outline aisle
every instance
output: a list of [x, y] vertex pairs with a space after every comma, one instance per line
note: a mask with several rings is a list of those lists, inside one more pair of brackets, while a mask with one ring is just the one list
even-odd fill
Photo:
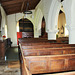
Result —
[[6, 58], [6, 61], [18, 61], [19, 60], [18, 55], [18, 47], [12, 47], [8, 49], [5, 54]]
[[0, 63], [0, 75], [21, 75], [20, 72], [20, 66], [19, 61], [13, 61], [15, 62], [11, 61], [13, 62], [4, 62], [6, 63], [2, 62], [5, 63], [1, 65]]
[[20, 72], [20, 67], [18, 55], [18, 48], [16, 47], [12, 47], [8, 49], [5, 54], [6, 58], [5, 57], [6, 61], [5, 60], [1, 60], [0, 63], [0, 75], [21, 75]]

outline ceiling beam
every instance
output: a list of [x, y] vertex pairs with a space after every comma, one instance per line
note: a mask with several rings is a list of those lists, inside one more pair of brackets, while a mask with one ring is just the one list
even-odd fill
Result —
[[[10, 1], [10, 0], [0, 0], [1, 4], [2, 2], [7, 2]], [[11, 1], [13, 1], [11, 0]]]
[[18, 4], [14, 4], [7, 6], [3, 6], [4, 8], [8, 10], [9, 9], [15, 8], [16, 7], [20, 7], [21, 5], [21, 3], [16, 3]]
[[14, 9], [6, 10], [7, 15], [16, 13], [20, 12], [20, 8], [18, 8]]
[[21, 7], [21, 13], [23, 11], [25, 3], [25, 0], [24, 0]]
[[2, 6], [12, 5], [13, 4], [20, 3], [24, 0], [11, 0], [13, 1], [4, 2], [0, 3], [2, 4]]
[[18, 13], [21, 13], [19, 12], [21, 11], [17, 10], [12, 12], [7, 12], [7, 15]]
[[7, 14], [7, 15], [12, 14], [19, 12], [22, 12], [26, 10], [27, 2], [28, 1], [29, 3], [28, 10], [36, 9], [35, 8], [36, 6], [40, 1], [41, 0], [0, 0], [1, 2], [1, 4]]

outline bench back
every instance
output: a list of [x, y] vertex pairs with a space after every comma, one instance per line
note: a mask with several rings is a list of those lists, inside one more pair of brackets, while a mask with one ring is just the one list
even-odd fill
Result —
[[56, 56], [58, 55], [48, 56], [29, 56], [25, 57], [25, 59], [26, 63], [25, 63], [27, 67], [31, 73], [31, 74], [35, 74], [46, 73], [59, 72], [66, 71], [75, 70], [75, 54], [69, 54], [67, 55], [60, 55]]
[[24, 56], [36, 56], [49, 55], [57, 55], [70, 54], [75, 54], [75, 47], [67, 47], [65, 48], [45, 48], [41, 49], [43, 48], [39, 49], [24, 49], [20, 50], [22, 51]]

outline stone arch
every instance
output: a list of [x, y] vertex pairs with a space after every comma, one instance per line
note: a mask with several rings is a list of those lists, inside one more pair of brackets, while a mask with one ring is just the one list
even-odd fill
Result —
[[[58, 18], [59, 12], [61, 8], [61, 6], [64, 4], [58, 0], [54, 1], [56, 0], [53, 0], [50, 7], [48, 19], [48, 39], [51, 39], [49, 40], [54, 39], [55, 41], [56, 37], [56, 33], [58, 32], [57, 28]], [[65, 9], [67, 8], [62, 7]], [[65, 14], [66, 16], [66, 13]]]
[[48, 27], [50, 32], [51, 30], [49, 29], [54, 29], [57, 24], [59, 12], [61, 7], [61, 3], [57, 0], [53, 0], [50, 7], [49, 11], [48, 22]]
[[41, 24], [41, 36], [39, 37], [46, 38], [47, 38], [46, 28], [46, 24], [45, 17], [43, 16]]
[[[26, 19], [30, 20], [33, 24], [34, 26], [34, 23], [32, 19], [28, 17], [27, 16]], [[23, 19], [23, 15], [17, 19], [17, 23], [20, 19]], [[25, 18], [24, 18], [24, 19], [25, 19]]]
[[58, 18], [58, 24], [57, 29], [59, 30], [57, 34], [58, 37], [56, 38], [64, 37], [68, 37], [68, 30], [66, 28], [66, 19], [65, 12], [62, 10], [64, 10], [63, 7], [62, 7], [59, 13]]
[[[16, 27], [18, 33], [19, 31], [19, 20], [24, 18], [23, 17], [22, 15], [21, 17], [20, 17], [16, 20], [17, 22], [16, 23]], [[34, 24], [33, 20], [27, 17], [23, 19], [28, 19], [33, 25], [33, 32], [34, 30]], [[34, 35], [34, 34], [33, 33], [33, 35]]]
[[66, 14], [66, 20], [67, 26], [66, 26], [69, 32], [69, 44], [75, 44], [75, 34], [74, 36], [75, 30], [75, 13], [74, 15], [75, 9], [74, 11], [75, 7], [75, 0], [68, 0], [70, 1], [64, 0], [63, 5], [63, 6], [65, 9], [64, 10]]
[[[23, 25], [26, 25], [25, 28], [30, 28], [25, 30], [27, 32], [33, 31], [31, 32], [34, 32], [34, 25], [33, 24], [29, 19], [25, 18], [24, 19], [20, 19], [19, 22], [24, 22], [23, 23]], [[20, 23], [19, 24], [20, 27]], [[25, 22], [26, 22], [26, 23], [25, 24]], [[24, 27], [23, 26], [23, 28], [24, 28]], [[29, 30], [29, 31], [28, 31], [28, 30]]]
[[[35, 28], [34, 26], [35, 30], [35, 37], [39, 38], [39, 37], [41, 34], [41, 24], [43, 16], [43, 14], [40, 8], [38, 8], [37, 10], [36, 8], [35, 20]], [[36, 33], [37, 33], [37, 34], [36, 35]]]

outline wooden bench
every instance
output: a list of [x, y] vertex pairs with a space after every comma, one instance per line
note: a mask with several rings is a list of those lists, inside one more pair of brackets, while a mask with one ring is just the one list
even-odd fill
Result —
[[29, 39], [29, 38], [24, 39], [26, 38], [21, 38], [20, 40], [19, 38], [19, 43], [22, 43], [20, 42], [24, 43], [28, 42], [26, 43], [31, 42], [46, 42], [53, 43], [57, 43], [57, 41], [55, 40], [49, 40], [46, 38], [42, 38], [38, 39], [40, 38], [34, 38], [36, 39], [32, 38]]
[[4, 41], [0, 40], [0, 60], [4, 60], [5, 56], [5, 54], [6, 50], [10, 48], [10, 45], [8, 41], [10, 38], [6, 38], [8, 39], [2, 40]]
[[63, 38], [59, 38], [55, 40], [49, 40], [46, 38], [39, 38], [41, 39], [37, 38], [33, 39], [35, 38], [22, 38], [18, 40], [20, 41], [18, 42], [28, 42], [26, 41], [31, 42], [32, 42], [36, 40], [37, 41], [48, 41], [50, 43], [63, 43], [61, 44], [65, 43], [63, 44], [68, 44], [68, 39], [64, 38], [63, 40]]
[[24, 57], [23, 61], [26, 63], [23, 63], [27, 66], [26, 67], [31, 74], [39, 74], [46, 73], [59, 72], [68, 71], [75, 70], [75, 54], [69, 54], [67, 55], [59, 55], [45, 56], [30, 56]]
[[35, 49], [42, 48], [56, 48], [69, 47], [75, 47], [75, 44], [43, 44], [39, 45], [41, 44], [37, 45], [32, 45], [32, 44], [28, 46], [29, 45], [21, 44], [20, 47], [22, 49], [33, 49], [37, 48]]
[[52, 43], [54, 44], [47, 42], [49, 41], [45, 41], [41, 40], [43, 41], [34, 40], [28, 42], [28, 39], [26, 42], [25, 39], [20, 40], [22, 41], [19, 40], [19, 51], [21, 51], [20, 64], [21, 62], [22, 75], [30, 75], [35, 74], [48, 73], [59, 72], [68, 71], [75, 70], [74, 63], [75, 65], [75, 46], [73, 43], [72, 45], [66, 44], [58, 44]]
[[56, 39], [58, 43], [68, 43], [69, 39], [68, 37], [61, 37]]
[[[48, 52], [48, 55], [56, 55], [57, 56], [57, 55], [60, 55], [60, 53], [63, 53], [64, 52], [64, 54], [69, 54], [69, 53], [71, 54], [70, 52], [74, 52], [75, 53], [75, 47], [74, 50], [73, 49], [70, 50], [70, 48], [69, 49], [67, 48], [67, 49], [64, 48], [65, 50], [64, 50], [61, 48], [62, 50], [58, 50], [57, 49], [55, 51], [57, 51], [57, 52], [54, 52], [54, 50], [52, 50], [52, 54], [51, 53], [49, 54], [50, 51], [50, 49], [49, 52], [47, 51], [47, 49], [46, 50], [44, 49], [44, 51], [41, 52], [44, 52], [44, 54], [40, 54], [40, 53], [38, 53], [38, 51], [37, 50], [29, 50], [29, 49], [27, 51], [25, 50], [24, 51], [26, 51], [25, 53], [24, 52], [22, 52], [22, 55], [24, 55], [22, 57], [24, 57], [25, 58], [28, 54], [27, 52], [29, 52], [29, 56], [31, 57], [32, 56], [30, 53], [32, 51], [34, 56], [35, 51], [37, 54], [36, 53], [34, 57], [36, 57], [38, 54], [40, 54], [40, 55], [47, 55], [47, 53], [46, 52]], [[27, 70], [28, 68], [27, 67], [24, 67], [24, 65], [26, 66], [25, 63], [26, 63], [26, 60], [25, 60], [25, 63], [24, 63], [24, 59], [23, 59], [23, 64], [24, 64], [22, 68], [23, 68], [24, 71], [26, 69], [26, 72], [25, 73], [27, 72], [31, 74], [31, 71], [29, 71]], [[55, 72], [60, 72], [60, 71], [55, 71]], [[63, 51], [63, 52], [60, 52], [60, 51]], [[45, 72], [45, 73], [48, 73], [48, 72]], [[26, 53], [27, 55], [24, 54]], [[53, 54], [53, 52], [55, 53]], [[50, 48], [53, 49], [53, 48]], [[54, 72], [54, 71], [51, 71]], [[35, 73], [32, 73], [35, 74]], [[24, 69], [24, 68], [26, 68]], [[42, 50], [42, 49], [41, 49]], [[23, 51], [23, 50], [22, 50]], [[46, 52], [45, 52], [46, 51]], [[66, 52], [66, 53], [65, 53]], [[44, 56], [43, 56], [44, 57]], [[57, 57], [58, 58], [58, 57]], [[36, 59], [36, 58], [35, 58]], [[32, 59], [33, 60], [33, 59]], [[54, 61], [54, 60], [53, 60]], [[39, 62], [39, 61], [38, 61]], [[28, 62], [27, 62], [28, 63]], [[35, 63], [36, 64], [36, 63]], [[33, 68], [33, 67], [32, 67]], [[40, 72], [39, 72], [40, 73]], [[22, 74], [23, 75], [23, 74]], [[26, 75], [26, 74], [25, 75]], [[27, 75], [28, 75], [28, 74]]]
[[74, 48], [70, 47], [71, 48], [66, 47], [68, 48], [49, 48], [37, 49], [25, 49], [21, 51], [23, 51], [23, 55], [26, 56], [36, 56], [49, 55], [57, 55], [70, 54], [75, 54], [75, 46]]

